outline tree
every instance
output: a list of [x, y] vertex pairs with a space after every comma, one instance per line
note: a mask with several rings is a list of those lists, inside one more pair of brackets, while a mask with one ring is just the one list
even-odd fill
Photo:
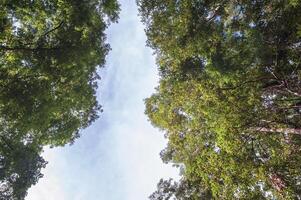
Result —
[[1, 135], [0, 142], [0, 200], [20, 200], [25, 199], [28, 190], [32, 185], [36, 184], [39, 179], [43, 176], [41, 173], [41, 169], [45, 167], [47, 163], [43, 158], [39, 155], [41, 151], [41, 147], [38, 147], [30, 143], [26, 144], [19, 141], [15, 141], [14, 138], [10, 138], [4, 135]]
[[178, 183], [173, 181], [172, 179], [166, 180], [161, 179], [157, 185], [157, 191], [156, 191], [148, 197], [151, 200], [167, 200], [171, 199], [186, 200], [197, 200], [204, 199], [202, 200], [211, 199], [212, 197], [210, 191], [206, 190], [203, 190], [200, 186], [199, 188], [199, 184], [189, 182], [189, 181], [182, 179]]
[[188, 181], [202, 180], [202, 184], [211, 190], [214, 199], [300, 199], [299, 183], [301, 174], [299, 160], [301, 125], [300, 104], [301, 100], [300, 91], [301, 80], [300, 71], [300, 36], [298, 36], [298, 28], [300, 21], [300, 1], [293, 1], [218, 1], [152, 1], [140, 0], [138, 3], [148, 38], [148, 45], [155, 49], [161, 80], [155, 94], [146, 100], [146, 112], [154, 126], [164, 130], [169, 141], [163, 159], [178, 165], [184, 165], [183, 177]]
[[102, 110], [96, 99], [97, 82], [100, 78], [97, 73], [97, 69], [104, 66], [106, 56], [110, 48], [106, 41], [105, 29], [113, 22], [118, 21], [119, 5], [116, 0], [45, 0], [41, 1], [11, 0], [2, 0], [0, 6], [0, 128], [0, 199], [7, 200], [24, 199], [27, 193], [28, 188], [37, 183], [38, 179], [42, 177], [41, 170], [47, 164], [40, 155], [45, 145], [56, 146], [71, 143], [79, 136], [79, 132], [95, 121]]
[[21, 140], [30, 135], [41, 144], [62, 145], [71, 142], [79, 135], [79, 131], [88, 126], [96, 119], [101, 108], [96, 99], [96, 92], [98, 76], [96, 68], [104, 66], [105, 58], [110, 46], [105, 42], [106, 38], [104, 31], [111, 22], [117, 22], [119, 6], [116, 0], [68, 1], [49, 0], [45, 1], [20, 1], [6, 0], [1, 2], [0, 25], [1, 32], [0, 37], [0, 104], [1, 124], [14, 131], [15, 137]]

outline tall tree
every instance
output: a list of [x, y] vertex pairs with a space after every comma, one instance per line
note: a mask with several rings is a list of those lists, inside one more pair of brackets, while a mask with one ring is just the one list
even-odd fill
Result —
[[71, 142], [77, 137], [80, 130], [86, 127], [96, 119], [101, 108], [96, 99], [96, 92], [98, 76], [96, 67], [102, 67], [105, 62], [105, 57], [109, 49], [104, 31], [110, 23], [116, 21], [119, 8], [117, 1], [113, 0], [107, 0], [103, 1], [97, 0], [88, 1], [84, 0], [66, 1], [51, 0], [43, 1], [23, 1], [5, 0], [1, 2], [0, 23], [0, 105], [1, 125], [13, 130], [18, 138], [23, 139], [29, 135], [42, 144], [61, 145]]
[[156, 191], [148, 197], [151, 200], [170, 200], [174, 199], [183, 200], [201, 200], [199, 199], [207, 200], [212, 198], [212, 196], [210, 192], [210, 190], [205, 190], [201, 188], [199, 184], [189, 182], [189, 181], [182, 179], [178, 183], [173, 181], [172, 179], [166, 180], [161, 179], [157, 185], [157, 191]]
[[301, 89], [300, 35], [298, 34], [301, 14], [299, 11], [301, 7], [301, 1], [246, 1], [242, 0], [230, 1], [172, 1], [154, 1], [138, 0], [142, 20], [145, 24], [148, 43], [155, 50], [161, 78], [159, 87], [154, 95], [146, 100], [146, 113], [154, 125], [164, 130], [169, 140], [168, 146], [161, 156], [166, 160], [184, 166], [183, 176], [189, 181], [202, 180], [201, 184], [210, 189], [214, 199], [300, 199], [300, 153], [301, 117], [300, 113]]
[[46, 164], [45, 160], [40, 156], [44, 145], [56, 146], [71, 143], [79, 136], [80, 130], [88, 126], [97, 118], [101, 108], [96, 99], [96, 91], [98, 78], [97, 69], [104, 66], [106, 56], [110, 48], [106, 41], [105, 30], [110, 23], [118, 21], [119, 5], [116, 0], [34, 0], [30, 1], [22, 0], [1, 0], [0, 5], [0, 199], [11, 200], [25, 199], [28, 188], [37, 183], [38, 179], [42, 177], [41, 170]]
[[39, 179], [43, 176], [41, 173], [41, 169], [45, 167], [47, 163], [43, 158], [39, 155], [41, 151], [41, 146], [37, 146], [30, 143], [25, 144], [25, 143], [15, 140], [11, 135], [7, 134], [5, 135], [0, 135], [1, 138], [0, 143], [0, 200], [21, 200], [25, 198], [27, 191], [32, 185], [36, 184]]

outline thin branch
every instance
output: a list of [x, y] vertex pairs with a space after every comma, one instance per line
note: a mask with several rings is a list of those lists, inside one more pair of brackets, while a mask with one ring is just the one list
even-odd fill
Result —
[[273, 133], [283, 133], [292, 134], [301, 135], [301, 129], [299, 128], [274, 128], [258, 127], [253, 127], [248, 130], [260, 132]]
[[[9, 47], [4, 45], [0, 45], [0, 51], [28, 51], [45, 50], [56, 50], [60, 48], [52, 47], [49, 48], [45, 47], [37, 47], [33, 48], [27, 47], [26, 46], [34, 44], [34, 42], [30, 43], [24, 44], [21, 46]], [[52, 29], [47, 31], [42, 35], [39, 37], [35, 43], [45, 37], [49, 34], [62, 27], [62, 26], [64, 22], [62, 21], [61, 21], [58, 26], [57, 26]]]
[[222, 87], [221, 90], [233, 90], [241, 87], [249, 83], [258, 83], [258, 81], [265, 80], [270, 80], [270, 78], [262, 77], [260, 78], [258, 78], [254, 80], [251, 80], [240, 83], [238, 85], [230, 87]]
[[58, 26], [57, 26], [50, 30], [44, 33], [40, 38], [43, 37], [47, 36], [49, 34], [54, 31], [58, 29], [62, 26], [64, 22], [62, 21], [61, 21]]
[[55, 47], [38, 47], [34, 48], [26, 47], [21, 46], [11, 47], [0, 45], [0, 51], [30, 51], [45, 50], [57, 50], [61, 48]]
[[42, 39], [44, 37], [56, 30], [60, 28], [61, 28], [62, 24], [63, 26], [64, 21], [61, 21], [58, 26], [57, 26], [52, 29], [47, 31], [42, 35], [38, 38], [36, 42], [34, 42], [23, 44], [24, 46], [31, 45]]

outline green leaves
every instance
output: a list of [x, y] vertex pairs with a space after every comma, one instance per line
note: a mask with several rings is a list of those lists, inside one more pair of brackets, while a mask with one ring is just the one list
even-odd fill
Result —
[[[3, 25], [6, 31], [2, 34], [0, 48], [2, 56], [0, 61], [1, 67], [1, 87], [0, 110], [2, 118], [13, 126], [15, 132], [28, 133], [43, 144], [58, 145], [64, 145], [77, 137], [79, 130], [86, 127], [97, 118], [97, 113], [100, 107], [97, 103], [95, 93], [98, 76], [95, 69], [104, 65], [104, 59], [110, 47], [105, 42], [104, 31], [110, 21], [117, 21], [118, 5], [115, 0], [102, 2], [96, 1], [85, 2], [79, 1], [53, 1], [25, 3], [6, 1], [2, 4], [4, 8], [3, 20], [9, 22]], [[110, 20], [104, 21], [104, 16], [108, 16]]]
[[[190, 180], [198, 179], [211, 191], [213, 198], [222, 199], [290, 199], [299, 198], [300, 193], [293, 180], [299, 180], [299, 176], [292, 173], [300, 164], [290, 164], [292, 155], [299, 156], [293, 152], [300, 150], [300, 112], [299, 108], [300, 96], [300, 55], [298, 29], [300, 21], [300, 4], [295, 2], [293, 6], [287, 6], [286, 1], [146, 1], [142, 0], [138, 2], [148, 38], [148, 44], [155, 49], [161, 77], [160, 84], [155, 93], [146, 100], [146, 113], [154, 125], [166, 131], [169, 142], [165, 154], [161, 154], [165, 160], [183, 166], [184, 178]], [[293, 146], [292, 141], [296, 142]]]
[[14, 200], [17, 199], [24, 199], [27, 193], [27, 191], [31, 186], [36, 184], [43, 175], [41, 173], [41, 169], [45, 167], [47, 163], [40, 155], [41, 147], [30, 143], [26, 144], [16, 140], [13, 138], [6, 135], [0, 135], [1, 140], [0, 155], [0, 180], [1, 184], [0, 191], [0, 199]]
[[[45, 166], [45, 162], [39, 155], [44, 145], [55, 146], [62, 146], [68, 143], [73, 143], [75, 139], [79, 137], [80, 131], [88, 126], [97, 119], [101, 108], [96, 99], [96, 90], [99, 77], [97, 73], [98, 67], [103, 67], [105, 63], [105, 58], [110, 48], [106, 41], [105, 30], [110, 23], [118, 21], [119, 5], [115, 0], [101, 1], [97, 0], [87, 1], [77, 0], [71, 1], [65, 0], [25, 1], [3, 0], [0, 4], [0, 88], [0, 143], [4, 141], [3, 138], [8, 137], [8, 141], [17, 145], [10, 153], [0, 148], [0, 169], [2, 173], [0, 191], [4, 196], [0, 199], [24, 199], [28, 188], [36, 182], [41, 177], [40, 169]], [[11, 177], [17, 175], [12, 183]]]

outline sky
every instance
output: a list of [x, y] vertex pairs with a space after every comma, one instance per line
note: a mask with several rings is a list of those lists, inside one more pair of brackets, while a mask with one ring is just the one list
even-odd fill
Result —
[[112, 24], [107, 31], [107, 37], [112, 49], [107, 58], [106, 67], [100, 70], [101, 79], [97, 93], [98, 99], [104, 110], [99, 119], [91, 126], [83, 131], [81, 136], [73, 145], [45, 150], [43, 156], [49, 163], [43, 171], [44, 177], [34, 186], [30, 189], [26, 200], [144, 200], [156, 189], [156, 185], [160, 178], [177, 177], [178, 171], [170, 165], [163, 164], [158, 153], [167, 145], [163, 133], [152, 127], [144, 113], [144, 99], [150, 96], [158, 83], [158, 73], [155, 66], [155, 60], [151, 50], [145, 46], [146, 38], [143, 25], [140, 23], [135, 0], [122, 0], [119, 24]]

